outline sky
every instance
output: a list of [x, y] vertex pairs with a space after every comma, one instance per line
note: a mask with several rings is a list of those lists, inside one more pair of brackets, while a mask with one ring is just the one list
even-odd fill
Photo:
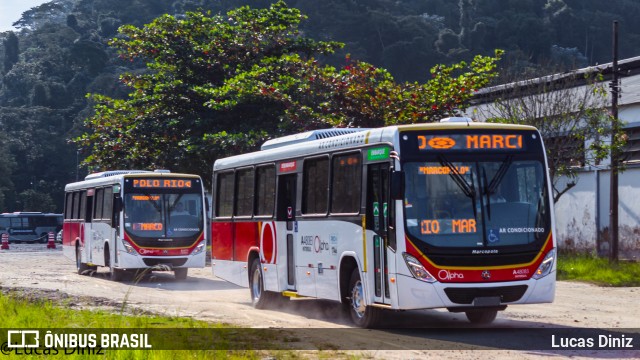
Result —
[[23, 12], [41, 4], [51, 0], [0, 0], [0, 32], [11, 30], [18, 30], [13, 28], [11, 24], [19, 20]]

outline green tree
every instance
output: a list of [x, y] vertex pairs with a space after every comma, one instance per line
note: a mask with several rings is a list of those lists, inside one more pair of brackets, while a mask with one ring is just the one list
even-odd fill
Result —
[[4, 68], [4, 73], [6, 73], [11, 70], [11, 69], [16, 62], [18, 62], [19, 54], [19, 41], [17, 37], [14, 32], [8, 32], [7, 37], [3, 40], [3, 44], [5, 49]]
[[238, 8], [223, 15], [209, 16], [201, 13], [189, 12], [181, 20], [167, 14], [140, 28], [128, 25], [120, 28], [121, 35], [110, 43], [119, 50], [121, 58], [132, 62], [141, 59], [147, 61], [148, 72], [141, 74], [126, 74], [121, 77], [122, 82], [132, 89], [129, 99], [121, 100], [95, 94], [90, 97], [94, 104], [95, 114], [84, 123], [91, 131], [75, 140], [82, 146], [93, 149], [86, 162], [97, 168], [132, 167], [159, 167], [188, 172], [203, 173], [211, 166], [212, 159], [221, 154], [253, 148], [269, 134], [277, 132], [280, 125], [278, 115], [283, 111], [281, 104], [262, 99], [242, 103], [232, 111], [214, 109], [204, 104], [211, 100], [203, 96], [204, 90], [224, 87], [229, 79], [245, 76], [255, 67], [259, 68], [294, 53], [307, 57], [317, 54], [328, 54], [342, 45], [334, 42], [319, 42], [301, 36], [297, 28], [304, 15], [280, 2], [267, 9]]
[[44, 212], [53, 212], [56, 210], [56, 206], [53, 200], [49, 194], [37, 191], [32, 189], [29, 189], [22, 192], [18, 195], [18, 200], [20, 203], [23, 211]]
[[90, 165], [102, 169], [119, 167], [166, 168], [180, 171], [209, 174], [211, 164], [216, 157], [255, 149], [266, 138], [314, 128], [374, 126], [431, 121], [454, 114], [465, 108], [467, 99], [495, 75], [495, 65], [503, 52], [497, 50], [495, 57], [478, 56], [469, 64], [463, 62], [449, 66], [440, 65], [431, 69], [432, 79], [426, 83], [396, 83], [388, 71], [364, 62], [348, 60], [342, 69], [320, 64], [313, 56], [331, 53], [343, 45], [335, 42], [320, 42], [300, 36], [298, 27], [304, 16], [297, 10], [279, 2], [266, 9], [241, 8], [229, 12], [226, 16], [189, 13], [182, 20], [166, 14], [141, 28], [126, 25], [119, 30], [124, 36], [111, 41], [124, 60], [146, 59], [149, 72], [141, 74], [125, 74], [121, 79], [132, 90], [129, 99], [121, 100], [93, 93], [95, 114], [84, 122], [89, 132], [76, 139], [77, 144], [92, 150], [86, 161]]

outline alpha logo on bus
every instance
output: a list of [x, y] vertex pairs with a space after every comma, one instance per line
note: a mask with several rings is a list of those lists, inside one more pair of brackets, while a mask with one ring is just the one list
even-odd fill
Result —
[[178, 179], [133, 179], [133, 187], [136, 188], [192, 188], [192, 180]]

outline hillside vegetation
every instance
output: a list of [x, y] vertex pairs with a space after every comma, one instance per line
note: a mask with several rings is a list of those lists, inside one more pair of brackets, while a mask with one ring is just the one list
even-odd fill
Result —
[[[77, 165], [90, 154], [80, 152], [69, 140], [86, 131], [80, 124], [93, 113], [86, 93], [98, 93], [115, 98], [126, 98], [128, 90], [118, 79], [123, 72], [146, 72], [144, 62], [120, 59], [107, 42], [117, 35], [120, 25], [131, 24], [139, 27], [164, 14], [178, 15], [200, 9], [216, 15], [249, 3], [253, 7], [269, 7], [270, 1], [250, 1], [178, 0], [174, 1], [132, 0], [54, 0], [25, 12], [15, 23], [16, 31], [1, 33], [0, 63], [0, 173], [0, 211], [61, 211], [63, 185], [86, 175], [87, 169]], [[346, 55], [387, 70], [397, 81], [424, 82], [431, 76], [428, 70], [436, 64], [450, 64], [502, 49], [506, 52], [501, 64], [503, 73], [509, 71], [524, 77], [552, 64], [555, 69], [580, 67], [610, 61], [612, 20], [620, 21], [620, 53], [623, 58], [637, 55], [636, 44], [640, 43], [640, 29], [632, 25], [640, 14], [640, 3], [629, 0], [600, 1], [596, 0], [363, 0], [339, 1], [289, 0], [287, 5], [301, 10], [308, 18], [300, 25], [305, 37], [321, 41], [337, 41], [346, 44], [343, 48], [319, 60], [338, 67], [344, 64]]]

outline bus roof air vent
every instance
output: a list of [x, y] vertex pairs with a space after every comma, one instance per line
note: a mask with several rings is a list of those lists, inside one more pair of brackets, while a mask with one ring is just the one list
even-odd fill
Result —
[[110, 170], [112, 171], [107, 171], [96, 173], [90, 174], [85, 177], [85, 180], [90, 180], [94, 179], [101, 178], [118, 175], [132, 174], [145, 173], [150, 173], [150, 171], [142, 170]]
[[441, 123], [455, 123], [453, 122], [460, 123], [469, 123], [474, 122], [474, 120], [468, 117], [448, 117], [440, 120]]
[[261, 150], [266, 150], [293, 144], [329, 138], [369, 130], [368, 128], [333, 128], [327, 129], [314, 130], [298, 134], [291, 135], [277, 138], [266, 141], [261, 147]]

